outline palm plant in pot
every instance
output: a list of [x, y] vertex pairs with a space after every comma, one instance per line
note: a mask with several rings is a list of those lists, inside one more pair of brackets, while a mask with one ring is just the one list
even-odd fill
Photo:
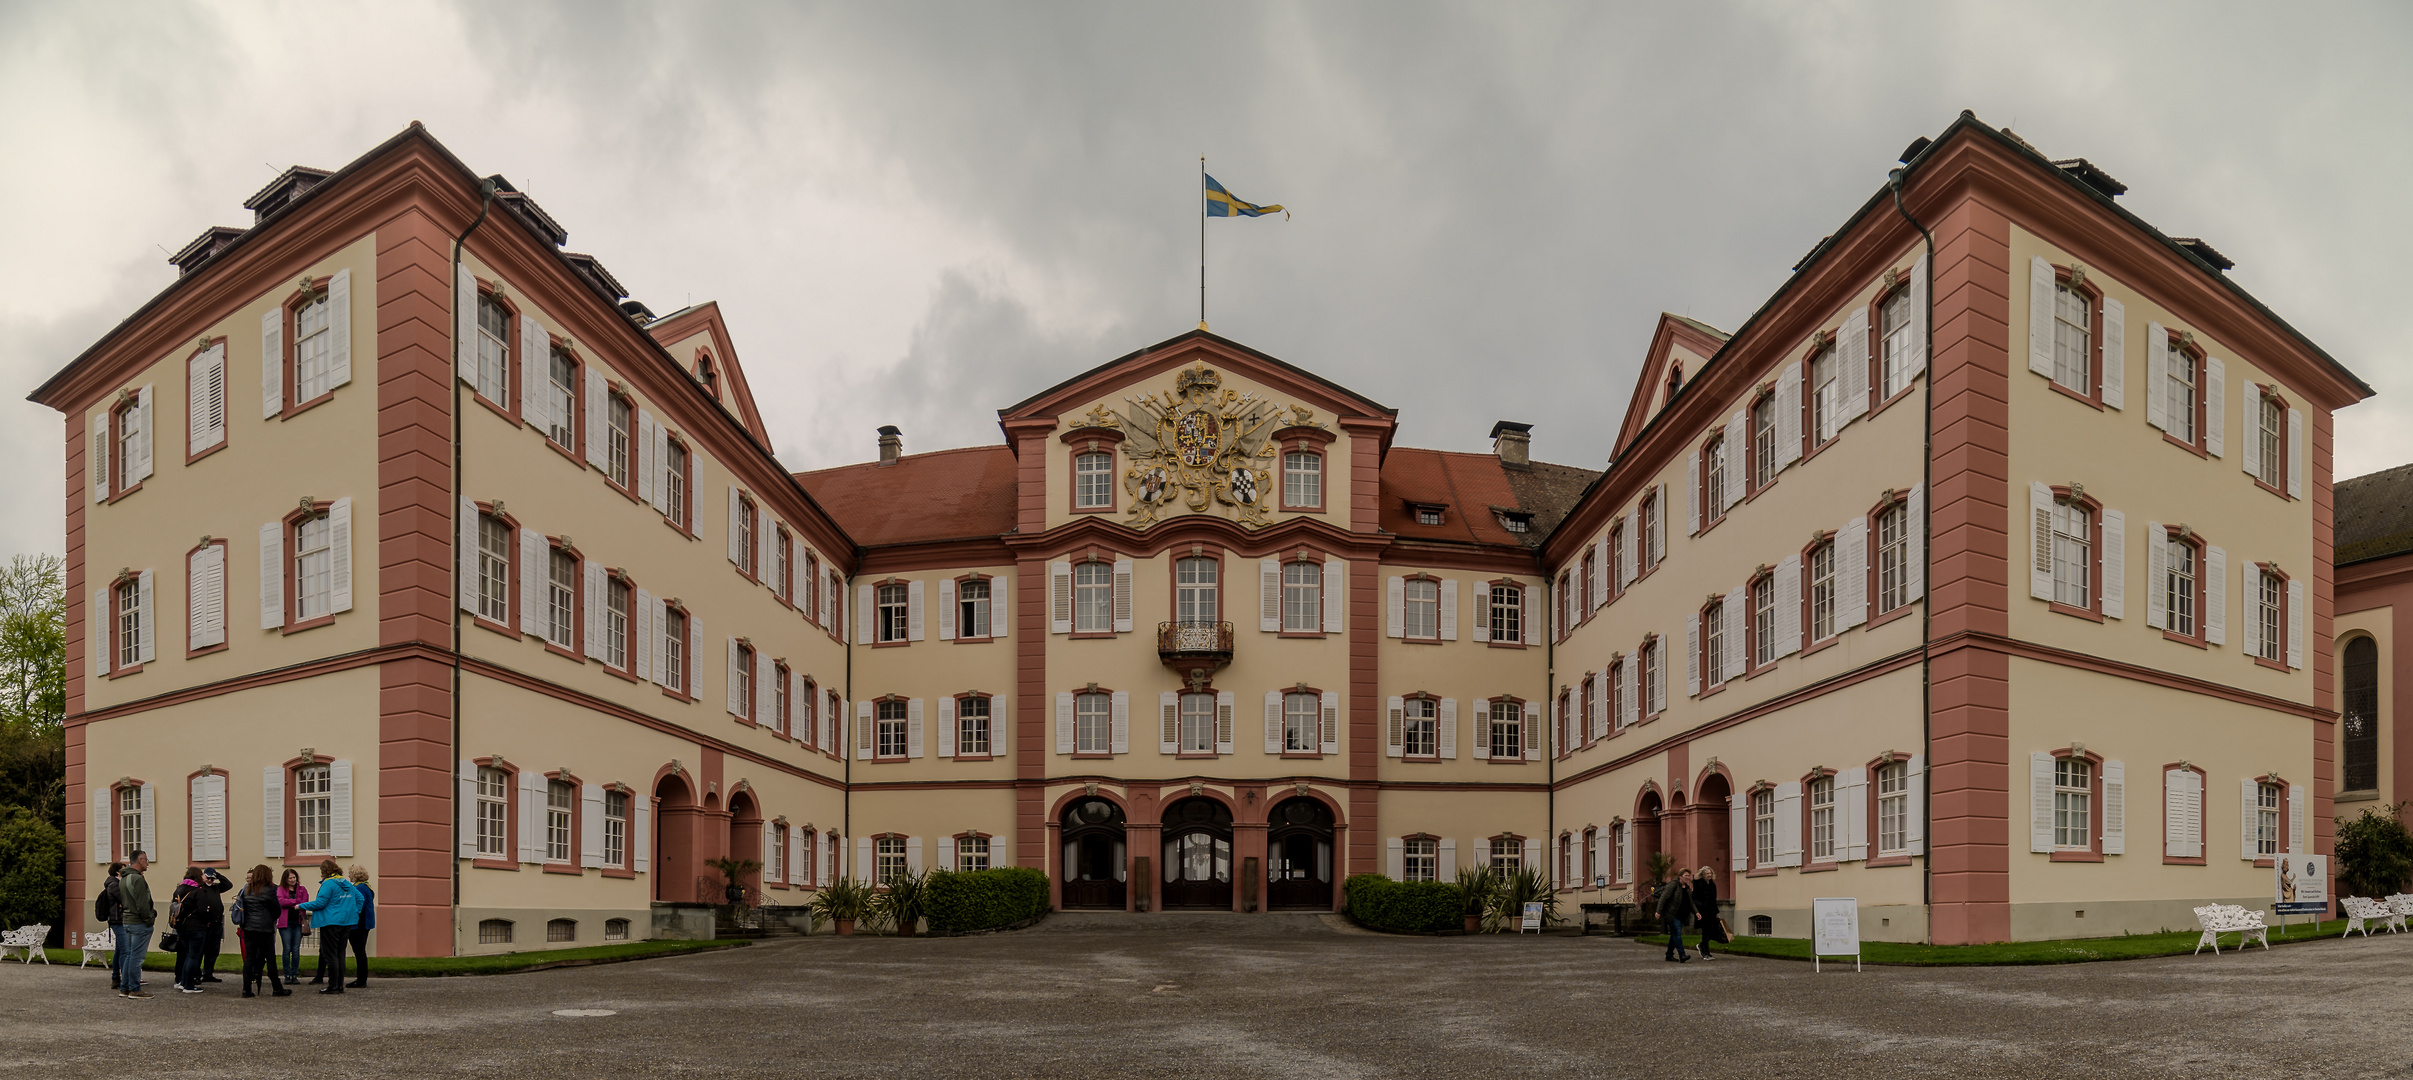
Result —
[[837, 935], [852, 936], [857, 922], [872, 914], [873, 893], [867, 882], [849, 877], [839, 877], [820, 886], [808, 905], [816, 919], [830, 921]]
[[1488, 867], [1463, 867], [1458, 870], [1454, 884], [1461, 903], [1465, 932], [1474, 933], [1479, 930], [1483, 915], [1500, 884], [1500, 879]]
[[1542, 924], [1545, 928], [1556, 918], [1557, 896], [1547, 871], [1530, 867], [1520, 867], [1493, 877], [1497, 884], [1482, 914], [1482, 929], [1486, 932], [1497, 933], [1515, 926], [1521, 920], [1527, 903], [1539, 903], [1542, 908]]
[[877, 920], [892, 927], [899, 936], [915, 936], [919, 923], [925, 912], [929, 894], [927, 872], [904, 871], [890, 877], [883, 890], [873, 898], [872, 907]]

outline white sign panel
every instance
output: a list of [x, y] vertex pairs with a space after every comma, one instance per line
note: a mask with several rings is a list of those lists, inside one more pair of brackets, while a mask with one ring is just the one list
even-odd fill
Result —
[[2281, 915], [2304, 914], [2319, 916], [2327, 914], [2330, 905], [2326, 887], [2327, 856], [2287, 853], [2274, 860], [2274, 895], [2276, 912]]
[[1856, 965], [1861, 949], [1861, 942], [1856, 898], [1814, 898], [1813, 903], [1813, 957], [1821, 957], [1829, 955], [1854, 957]]
[[1523, 905], [1520, 932], [1531, 930], [1538, 933], [1542, 930], [1543, 906], [1540, 902], [1528, 902]]

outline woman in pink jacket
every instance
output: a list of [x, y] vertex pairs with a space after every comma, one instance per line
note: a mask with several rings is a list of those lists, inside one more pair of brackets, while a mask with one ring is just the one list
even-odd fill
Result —
[[288, 984], [298, 981], [300, 937], [307, 932], [308, 913], [295, 910], [296, 906], [311, 899], [311, 894], [295, 869], [286, 868], [275, 893], [280, 912], [276, 924], [282, 949], [284, 978]]

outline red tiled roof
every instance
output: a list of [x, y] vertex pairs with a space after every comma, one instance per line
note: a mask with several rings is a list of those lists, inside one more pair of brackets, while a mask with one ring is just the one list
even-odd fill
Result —
[[999, 444], [902, 456], [893, 464], [866, 463], [795, 474], [796, 478], [856, 543], [868, 546], [999, 536], [1016, 528], [1016, 461], [1008, 448]]
[[[1522, 547], [1522, 537], [1503, 528], [1492, 508], [1519, 508], [1519, 501], [1496, 455], [1394, 447], [1385, 458], [1381, 471], [1379, 518], [1381, 528], [1404, 538], [1480, 543]], [[1441, 505], [1446, 508], [1441, 526], [1418, 525], [1410, 503]]]

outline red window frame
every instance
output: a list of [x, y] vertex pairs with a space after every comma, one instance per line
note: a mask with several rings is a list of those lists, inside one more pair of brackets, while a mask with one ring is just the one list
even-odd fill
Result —
[[[2077, 504], [2087, 509], [2089, 516], [2089, 564], [2088, 607], [2080, 608], [2048, 600], [2050, 610], [2095, 622], [2106, 621], [2102, 613], [2103, 573], [2103, 504], [2091, 495], [2080, 493], [2075, 496]], [[2055, 485], [2050, 488], [2057, 503], [2068, 503], [2073, 497], [2068, 485]]]
[[[520, 604], [521, 583], [519, 576], [527, 571], [518, 565], [521, 524], [506, 511], [498, 511], [493, 503], [481, 501], [475, 504], [481, 518], [491, 517], [504, 525], [508, 534], [506, 541], [506, 561], [510, 575], [503, 586], [507, 624], [498, 623], [487, 617], [482, 610], [473, 609], [470, 613], [472, 624], [517, 640], [522, 636], [517, 628], [521, 617]], [[290, 580], [293, 522], [289, 520], [287, 530], [287, 575]], [[293, 591], [288, 580], [288, 619], [290, 619]], [[478, 527], [482, 539], [482, 520]]]
[[[2208, 352], [2188, 335], [2167, 328], [2169, 352], [2166, 363], [2185, 363], [2191, 366], [2194, 376], [2194, 414], [2191, 425], [2193, 441], [2179, 439], [2165, 427], [2159, 431], [2166, 441], [2201, 458], [2210, 458], [2206, 442], [2206, 428], [2209, 417], [2206, 387], [2209, 377]], [[2164, 388], [2156, 385], [2151, 392], [2161, 394]], [[2165, 423], [2169, 422], [2165, 402]], [[2255, 419], [2258, 437], [2259, 415]]]
[[[480, 769], [495, 768], [504, 774], [503, 793], [503, 850], [499, 858], [475, 854], [470, 861], [473, 868], [519, 872], [517, 835], [521, 827], [522, 808], [520, 804], [522, 796], [519, 781], [520, 768], [498, 755], [473, 759], [473, 764]], [[289, 808], [294, 797], [295, 785], [289, 769], [300, 762], [288, 763], [289, 773], [286, 788]], [[288, 851], [293, 850], [296, 839], [292, 830], [288, 830]], [[288, 823], [298, 823], [289, 814]], [[474, 829], [475, 816], [473, 811], [472, 820]]]
[[[2084, 394], [2064, 385], [2057, 379], [2047, 376], [2046, 382], [2054, 390], [2069, 398], [2082, 402], [2099, 411], [2105, 408], [2103, 401], [2104, 370], [2105, 362], [2102, 356], [2104, 292], [2090, 279], [2080, 279], [2072, 288], [2086, 297], [2089, 308], [2089, 386]], [[2053, 263], [2056, 285], [2071, 285], [2072, 267]], [[2160, 393], [2161, 387], [2153, 387], [2150, 392]]]
[[[958, 702], [955, 713], [957, 729], [953, 740], [957, 749], [954, 760], [965, 761], [987, 761], [999, 757], [998, 748], [1001, 736], [998, 726], [995, 707], [996, 695], [978, 691], [966, 691], [950, 695]], [[963, 701], [979, 699], [987, 703], [989, 714], [988, 750], [976, 754], [963, 752], [962, 725], [964, 718]]]
[[[518, 405], [525, 374], [526, 359], [518, 341], [520, 334], [519, 320], [524, 317], [517, 303], [509, 298], [499, 283], [477, 279], [478, 300], [493, 303], [505, 313], [504, 342], [504, 394], [508, 400], [500, 402], [488, 398], [473, 379], [468, 382], [472, 399], [511, 420], [516, 427], [522, 419]], [[285, 335], [287, 397], [292, 395], [293, 321], [294, 301], [289, 300], [286, 314], [288, 329]]]
[[2083, 849], [2061, 849], [2057, 843], [2048, 858], [2053, 862], [2100, 862], [2104, 861], [2103, 846], [2104, 817], [2103, 772], [2104, 757], [2091, 751], [2064, 747], [2050, 752], [2057, 765], [2061, 759], [2082, 758], [2090, 762], [2089, 776], [2090, 794], [2088, 827], [2089, 845]]
[[2165, 609], [2164, 626], [2161, 632], [2165, 639], [2204, 648], [2209, 647], [2206, 637], [2206, 622], [2209, 582], [2209, 575], [2206, 554], [2209, 544], [2201, 535], [2189, 531], [2182, 536], [2180, 525], [2163, 525], [2162, 536], [2155, 539], [2165, 542], [2175, 540], [2193, 549], [2195, 570], [2193, 594], [2193, 632], [2182, 634], [2169, 629], [2170, 620], [2167, 605], [2167, 558], [2164, 559], [2164, 580], [2153, 581], [2149, 585], [2164, 597]]
[[548, 333], [546, 365], [543, 375], [546, 394], [549, 399], [551, 387], [550, 363], [553, 353], [559, 352], [571, 365], [569, 388], [571, 403], [568, 425], [570, 444], [565, 445], [553, 439], [549, 429], [538, 425], [538, 430], [548, 446], [575, 463], [584, 464], [583, 450], [590, 435], [586, 432], [585, 387], [586, 363], [561, 336]]
[[[2289, 643], [2287, 636], [2291, 622], [2289, 585], [2293, 578], [2274, 562], [2254, 562], [2254, 566], [2261, 572], [2277, 577], [2279, 581], [2276, 660], [2270, 659], [2258, 654], [2251, 654], [2256, 665], [2285, 673], [2293, 669], [2288, 667]], [[2249, 618], [2259, 619], [2261, 598], [2257, 595], [2247, 598], [2245, 609]]]
[[553, 553], [567, 554], [573, 565], [573, 578], [570, 589], [569, 644], [565, 646], [555, 642], [542, 630], [535, 636], [548, 651], [580, 662], [584, 662], [584, 621], [586, 602], [584, 587], [587, 561], [579, 551], [562, 537], [546, 537], [548, 566], [543, 568], [545, 576], [540, 583], [540, 594], [548, 606], [544, 616], [549, 619], [549, 598], [552, 584], [550, 558]]
[[548, 830], [550, 809], [549, 796], [551, 783], [564, 783], [570, 787], [568, 845], [567, 861], [556, 862], [550, 857], [549, 837], [538, 837], [538, 864], [542, 873], [582, 876], [584, 870], [583, 831], [584, 805], [582, 780], [565, 770], [546, 771], [548, 802], [546, 808]]
[[2285, 488], [2290, 472], [2290, 441], [2288, 433], [2289, 400], [2276, 385], [2248, 383], [2257, 389], [2254, 414], [2245, 436], [2259, 441], [2261, 428], [2261, 411], [2266, 404], [2278, 408], [2280, 430], [2275, 442], [2276, 467], [2272, 471], [2279, 481], [2277, 486], [2264, 482], [2259, 474], [2248, 474], [2255, 486], [2284, 500], [2292, 500]]

